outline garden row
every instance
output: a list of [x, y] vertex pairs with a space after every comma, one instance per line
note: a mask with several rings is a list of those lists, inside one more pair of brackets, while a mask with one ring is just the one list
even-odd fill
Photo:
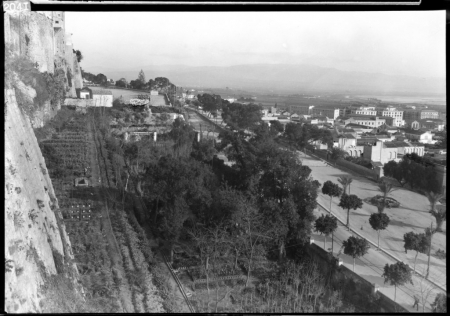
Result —
[[148, 262], [152, 262], [153, 256], [150, 247], [143, 231], [137, 233], [133, 227], [129, 223], [128, 217], [124, 212], [116, 211], [111, 214], [114, 233], [118, 242], [123, 259], [124, 266], [131, 289], [133, 297], [133, 302], [136, 312], [147, 312], [151, 313], [158, 312], [164, 312], [162, 304], [162, 300], [160, 296], [156, 294], [157, 290], [153, 283], [153, 277], [150, 271], [150, 267]]

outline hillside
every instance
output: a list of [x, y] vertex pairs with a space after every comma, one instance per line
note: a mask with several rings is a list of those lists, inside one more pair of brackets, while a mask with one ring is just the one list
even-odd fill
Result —
[[[150, 66], [143, 68], [145, 73], [152, 76], [162, 76], [169, 77], [180, 86], [221, 87], [246, 88], [259, 89], [263, 88], [278, 91], [296, 91], [309, 92], [320, 91], [381, 94], [445, 94], [445, 79], [435, 78], [422, 78], [407, 76], [395, 76], [376, 73], [348, 72], [335, 69], [309, 65], [261, 64], [254, 65], [239, 65], [227, 67], [214, 67], [164, 66]], [[130, 80], [136, 76], [137, 70], [118, 70], [101, 68], [102, 72], [109, 77], [117, 78], [124, 77]], [[93, 66], [92, 71], [97, 71]]]

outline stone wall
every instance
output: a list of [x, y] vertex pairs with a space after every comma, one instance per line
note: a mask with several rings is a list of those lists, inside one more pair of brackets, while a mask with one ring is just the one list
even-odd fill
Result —
[[[73, 45], [69, 39], [70, 46], [67, 50], [64, 17], [64, 12], [59, 12], [62, 18], [60, 18], [62, 27], [57, 29], [53, 27], [54, 12], [29, 12], [23, 11], [21, 12], [5, 13], [4, 17], [5, 35], [5, 44], [10, 45], [14, 53], [26, 57], [36, 64], [40, 72], [45, 72], [54, 73], [55, 66], [64, 70], [66, 77], [69, 67], [72, 75], [72, 88], [67, 81], [66, 90], [68, 97], [76, 97], [76, 88], [81, 88], [82, 84], [81, 71], [73, 52]], [[41, 127], [56, 114], [60, 108], [60, 104], [52, 108], [50, 102], [46, 102], [39, 110], [34, 113], [34, 117], [32, 121], [33, 128]]]
[[354, 287], [352, 297], [350, 297], [349, 293], [343, 293], [346, 300], [355, 305], [361, 304], [360, 308], [367, 309], [362, 312], [380, 312], [384, 313], [399, 312], [409, 312], [404, 308], [382, 293], [377, 291], [375, 295], [374, 285], [343, 265], [338, 266], [338, 260], [316, 244], [312, 243], [307, 247], [307, 253], [317, 264], [322, 273], [326, 275], [331, 285], [334, 289], [342, 289], [344, 292], [350, 282]]
[[4, 90], [7, 114], [5, 118], [5, 203], [4, 207], [5, 229], [5, 256], [7, 260], [11, 260], [12, 270], [5, 273], [5, 310], [10, 313], [19, 313], [40, 312], [39, 302], [41, 298], [39, 289], [45, 280], [44, 271], [49, 274], [56, 274], [55, 255], [62, 255], [63, 260], [73, 259], [71, 244], [66, 232], [65, 227], [51, 180], [43, 157], [29, 120], [21, 111], [16, 101], [14, 90]]
[[47, 71], [53, 73], [54, 69], [53, 26], [51, 21], [46, 16], [32, 12], [23, 12], [19, 14], [5, 14], [5, 42], [13, 43], [14, 51], [18, 54], [23, 55], [38, 63], [38, 69], [42, 72]]

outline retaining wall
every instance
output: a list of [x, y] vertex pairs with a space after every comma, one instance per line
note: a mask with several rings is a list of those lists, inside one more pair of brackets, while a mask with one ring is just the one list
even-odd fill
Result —
[[[338, 159], [336, 162], [336, 166], [338, 166], [349, 170], [357, 173], [365, 177], [373, 180], [378, 181], [379, 177], [379, 176], [375, 170], [372, 170], [359, 165], [348, 161], [344, 159]], [[319, 158], [330, 162], [330, 161], [327, 157], [327, 151], [323, 150], [316, 150], [314, 151], [307, 151], [307, 153], [313, 156], [317, 156]]]
[[[330, 284], [334, 289], [343, 289], [344, 284], [348, 282], [348, 280], [353, 280], [359, 297], [353, 299], [365, 300], [367, 303], [371, 302], [372, 308], [375, 310], [365, 311], [366, 312], [384, 312], [388, 313], [395, 312], [410, 312], [392, 300], [382, 293], [378, 291], [374, 295], [374, 285], [343, 265], [338, 266], [338, 260], [325, 250], [313, 243], [307, 248], [308, 255], [318, 264], [318, 268], [326, 275], [328, 276]], [[367, 308], [371, 305], [367, 304]]]

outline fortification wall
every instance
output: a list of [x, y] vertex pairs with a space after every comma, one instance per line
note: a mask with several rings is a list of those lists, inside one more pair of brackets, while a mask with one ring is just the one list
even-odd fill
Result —
[[62, 256], [62, 260], [73, 259], [71, 244], [66, 232], [65, 227], [51, 180], [43, 157], [29, 120], [20, 110], [16, 100], [14, 90], [4, 90], [6, 115], [5, 120], [5, 254], [6, 260], [11, 260], [12, 271], [5, 273], [5, 307], [7, 312], [17, 313], [40, 312], [40, 299], [39, 288], [45, 282], [46, 274], [57, 274], [56, 257]]

